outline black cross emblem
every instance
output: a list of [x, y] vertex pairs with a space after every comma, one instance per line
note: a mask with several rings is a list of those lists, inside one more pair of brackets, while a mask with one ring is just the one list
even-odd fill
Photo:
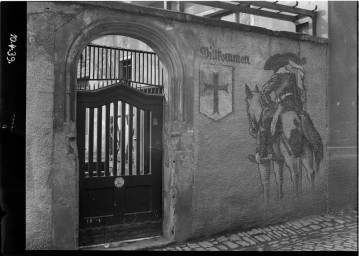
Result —
[[219, 79], [219, 73], [217, 72], [213, 72], [213, 84], [208, 84], [204, 82], [205, 87], [205, 91], [209, 90], [213, 90], [214, 101], [213, 108], [213, 114], [218, 113], [219, 115], [219, 98], [218, 93], [220, 90], [228, 92], [228, 84], [220, 86], [218, 83]]

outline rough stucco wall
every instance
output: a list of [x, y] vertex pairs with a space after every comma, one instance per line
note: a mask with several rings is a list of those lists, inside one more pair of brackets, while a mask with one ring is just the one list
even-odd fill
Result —
[[[33, 122], [37, 130], [28, 125], [27, 152], [27, 249], [50, 248], [76, 249], [77, 229], [77, 189], [76, 152], [71, 152], [75, 149], [66, 136], [75, 131], [73, 123], [64, 123], [64, 114], [63, 110], [65, 101], [64, 77], [54, 77], [54, 73], [60, 74], [59, 69], [64, 69], [67, 54], [71, 45], [83, 28], [101, 19], [109, 19], [121, 16], [133, 21], [140, 19], [166, 33], [171, 40], [174, 48], [180, 52], [184, 62], [184, 110], [184, 122], [169, 122], [169, 112], [173, 110], [173, 102], [166, 102], [165, 113], [166, 119], [164, 139], [164, 214], [167, 221], [164, 225], [164, 233], [176, 240], [184, 240], [193, 236], [210, 234], [232, 228], [248, 227], [265, 223], [282, 221], [296, 216], [320, 212], [325, 208], [326, 164], [322, 167], [316, 182], [316, 193], [312, 200], [309, 199], [307, 181], [303, 173], [304, 195], [301, 201], [294, 203], [290, 200], [291, 188], [287, 169], [284, 170], [284, 200], [277, 203], [273, 200], [275, 190], [272, 178], [271, 203], [268, 209], [262, 209], [262, 191], [257, 167], [247, 160], [247, 155], [254, 152], [255, 143], [248, 133], [248, 120], [245, 112], [244, 87], [245, 82], [252, 87], [256, 84], [262, 85], [269, 77], [269, 72], [263, 72], [263, 62], [275, 53], [287, 51], [294, 52], [298, 41], [281, 37], [273, 37], [268, 35], [188, 22], [179, 22], [169, 18], [148, 16], [135, 13], [137, 7], [131, 7], [133, 13], [96, 6], [79, 6], [68, 3], [28, 3], [29, 23], [29, 33], [32, 37], [28, 44], [28, 66], [42, 68], [44, 73], [39, 73], [38, 69], [28, 73], [28, 124]], [[217, 45], [224, 52], [250, 55], [250, 65], [237, 64], [233, 65], [233, 100], [232, 113], [217, 122], [199, 113], [199, 68], [202, 63], [208, 63], [199, 52], [201, 46]], [[302, 56], [307, 57], [306, 76], [310, 89], [308, 96], [308, 110], [325, 143], [327, 139], [326, 130], [326, 81], [326, 45], [301, 41]], [[169, 96], [170, 100], [178, 101], [178, 95], [174, 94]], [[176, 77], [169, 79], [169, 87], [174, 81]], [[120, 6], [120, 2], [107, 4]], [[43, 151], [44, 148], [51, 148], [50, 152]], [[37, 205], [43, 205], [39, 211]], [[43, 124], [44, 128], [36, 124]]]
[[329, 32], [330, 43], [329, 48], [330, 63], [329, 70], [329, 119], [330, 134], [329, 143], [330, 160], [329, 177], [329, 209], [337, 209], [349, 204], [353, 204], [357, 206], [358, 171], [357, 158], [357, 127], [358, 123], [357, 116], [357, 94], [358, 90], [357, 77], [358, 67], [357, 50], [357, 33], [358, 29], [357, 14], [358, 3], [353, 1], [349, 2], [329, 2], [329, 20], [331, 25]]
[[57, 28], [61, 26], [66, 20], [70, 16], [76, 13], [76, 9], [69, 7], [57, 12], [56, 6], [50, 3], [28, 3], [28, 29], [27, 62], [26, 131], [26, 249], [46, 249], [51, 248], [52, 228], [52, 185], [51, 176], [52, 160], [53, 138], [53, 103], [54, 99], [53, 95], [54, 91], [54, 34]]
[[[205, 235], [233, 228], [242, 228], [276, 222], [280, 222], [291, 218], [325, 211], [326, 201], [326, 159], [316, 179], [315, 184], [316, 192], [311, 200], [308, 193], [309, 189], [305, 171], [303, 168], [303, 196], [297, 202], [292, 202], [292, 187], [288, 168], [284, 168], [284, 198], [280, 201], [276, 201], [276, 188], [273, 172], [271, 176], [271, 202], [268, 208], [263, 208], [263, 201], [262, 188], [259, 173], [256, 166], [248, 160], [247, 156], [255, 152], [255, 140], [248, 134], [249, 126], [246, 111], [245, 102], [244, 85], [248, 84], [252, 90], [256, 84], [260, 88], [269, 78], [273, 71], [263, 71], [264, 62], [272, 55], [278, 53], [291, 52], [296, 53], [297, 41], [252, 33], [243, 32], [220, 28], [203, 28], [194, 30], [194, 34], [198, 35], [198, 42], [192, 45], [196, 52], [195, 62], [194, 125], [198, 141], [198, 152], [197, 167], [194, 174], [193, 215], [193, 235]], [[216, 122], [199, 112], [199, 82], [200, 66], [204, 63], [219, 65], [233, 66], [233, 112]], [[309, 89], [308, 96], [308, 111], [325, 144], [327, 140], [326, 103], [327, 68], [326, 45], [303, 42], [299, 42], [302, 52], [302, 56], [307, 58], [305, 70], [307, 85]], [[207, 60], [199, 51], [200, 46], [215, 47], [223, 52], [244, 55], [248, 55], [250, 59], [250, 65]]]

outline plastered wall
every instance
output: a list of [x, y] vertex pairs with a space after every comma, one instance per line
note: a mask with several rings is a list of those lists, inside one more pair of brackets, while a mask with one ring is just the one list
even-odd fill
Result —
[[329, 209], [334, 210], [350, 204], [357, 207], [358, 199], [358, 153], [357, 149], [358, 123], [358, 108], [357, 104], [358, 88], [358, 61], [357, 57], [358, 47], [357, 39], [356, 35], [358, 31], [358, 21], [357, 19], [358, 3], [352, 1], [340, 2], [334, 1], [329, 3], [329, 21], [331, 25], [329, 31], [329, 37], [331, 41], [329, 48], [330, 57], [329, 89], [330, 100], [328, 105], [329, 109], [329, 156], [330, 161], [329, 176]]
[[[308, 88], [307, 110], [320, 134], [325, 145], [327, 138], [327, 49], [326, 44], [311, 43], [245, 32], [217, 28], [213, 29], [202, 28], [197, 31], [198, 39], [194, 45], [195, 53], [194, 76], [194, 124], [198, 148], [197, 166], [194, 177], [193, 214], [193, 234], [201, 235], [239, 227], [245, 229], [251, 226], [257, 226], [301, 216], [325, 211], [326, 201], [327, 169], [325, 160], [315, 180], [315, 193], [310, 196], [309, 185], [305, 169], [303, 167], [303, 195], [299, 198], [293, 199], [293, 189], [289, 169], [284, 167], [283, 188], [284, 197], [280, 200], [276, 199], [277, 188], [273, 170], [270, 174], [270, 203], [266, 208], [263, 204], [263, 189], [257, 165], [248, 160], [248, 155], [254, 154], [257, 145], [255, 140], [249, 134], [249, 125], [246, 109], [244, 88], [246, 83], [253, 91], [256, 85], [260, 88], [265, 84], [273, 73], [273, 70], [264, 70], [264, 64], [269, 57], [278, 53], [290, 52], [295, 54], [300, 48], [302, 57], [306, 58], [307, 62], [304, 66], [306, 84]], [[206, 64], [215, 65], [214, 69], [219, 71], [219, 85], [230, 84], [231, 90], [219, 92], [219, 104], [223, 106], [222, 114], [226, 114], [224, 108], [231, 107], [231, 112], [217, 121], [201, 113], [202, 105], [202, 98], [213, 97], [213, 93], [201, 92], [201, 67], [207, 68]], [[229, 53], [249, 57], [249, 62], [240, 63], [218, 60], [212, 60], [199, 50], [202, 46], [215, 48], [223, 53]], [[231, 93], [232, 105], [225, 107], [225, 102], [221, 102], [221, 93], [223, 98]], [[207, 106], [211, 115], [213, 102]], [[222, 67], [230, 68], [233, 73], [228, 73]], [[203, 79], [211, 79], [210, 76]]]
[[[150, 34], [145, 41], [162, 59], [163, 63], [169, 65], [171, 58], [177, 58], [173, 68], [168, 66], [168, 87], [177, 89], [170, 90], [165, 102], [164, 137], [164, 182], [163, 187], [164, 235], [173, 240], [181, 241], [197, 236], [204, 236], [235, 228], [246, 228], [277, 222], [296, 217], [325, 211], [327, 196], [327, 153], [326, 149], [327, 135], [327, 42], [323, 40], [285, 33], [275, 33], [267, 30], [221, 21], [208, 21], [192, 16], [116, 3], [73, 4], [69, 3], [28, 3], [27, 144], [27, 213], [27, 249], [77, 249], [78, 211], [77, 167], [75, 122], [65, 121], [70, 102], [75, 102], [75, 95], [66, 90], [66, 80], [70, 75], [66, 67], [73, 53], [70, 49], [79, 42], [85, 27], [100, 24], [102, 20], [126, 20], [127, 24], [150, 24], [169, 44], [155, 45], [157, 39]], [[272, 173], [270, 180], [271, 191], [268, 206], [263, 206], [263, 191], [257, 165], [248, 160], [248, 155], [254, 153], [257, 142], [248, 134], [249, 127], [245, 101], [245, 83], [253, 90], [255, 85], [262, 86], [274, 72], [263, 68], [266, 60], [278, 53], [297, 53], [300, 49], [300, 56], [306, 58], [304, 69], [308, 92], [307, 110], [324, 143], [324, 159], [315, 182], [315, 192], [310, 196], [306, 173], [303, 169], [303, 195], [294, 199], [288, 169], [284, 168], [283, 187], [283, 200], [277, 200], [275, 182]], [[226, 91], [220, 90], [217, 96], [217, 108], [215, 112], [213, 90], [203, 90], [204, 83], [228, 86]], [[220, 51], [231, 60], [214, 60], [205, 53], [211, 47]], [[218, 72], [216, 83], [213, 79], [213, 72]], [[168, 47], [168, 59], [164, 58]], [[180, 81], [181, 87], [175, 86]]]

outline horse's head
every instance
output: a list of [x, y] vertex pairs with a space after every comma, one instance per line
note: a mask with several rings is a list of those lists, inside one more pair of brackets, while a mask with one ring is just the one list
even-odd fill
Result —
[[261, 96], [261, 92], [259, 90], [257, 86], [256, 86], [254, 91], [251, 91], [247, 84], [245, 86], [245, 90], [246, 98], [245, 97], [246, 104], [246, 108], [247, 114], [251, 128], [250, 126], [250, 133], [256, 133], [257, 130], [258, 132], [259, 126], [259, 121], [263, 108], [260, 100]]

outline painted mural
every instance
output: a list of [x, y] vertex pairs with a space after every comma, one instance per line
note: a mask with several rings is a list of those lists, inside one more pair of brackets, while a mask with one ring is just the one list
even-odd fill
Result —
[[264, 84], [260, 90], [257, 85], [251, 90], [247, 84], [245, 85], [246, 105], [246, 109], [250, 127], [249, 132], [252, 137], [256, 139], [257, 148], [255, 154], [248, 156], [249, 160], [257, 165], [260, 173], [264, 194], [264, 202], [266, 205], [269, 201], [270, 175], [271, 169], [274, 173], [277, 187], [277, 199], [283, 198], [283, 169], [285, 164], [289, 169], [293, 187], [293, 196], [298, 197], [302, 192], [302, 166], [306, 170], [310, 185], [310, 193], [314, 192], [315, 177], [319, 170], [323, 157], [323, 145], [321, 137], [315, 127], [306, 109], [307, 91], [305, 80], [304, 66], [306, 62], [306, 58], [301, 58], [299, 54], [287, 52], [283, 53], [278, 53], [270, 57], [264, 64], [264, 70], [269, 70], [274, 72]]

